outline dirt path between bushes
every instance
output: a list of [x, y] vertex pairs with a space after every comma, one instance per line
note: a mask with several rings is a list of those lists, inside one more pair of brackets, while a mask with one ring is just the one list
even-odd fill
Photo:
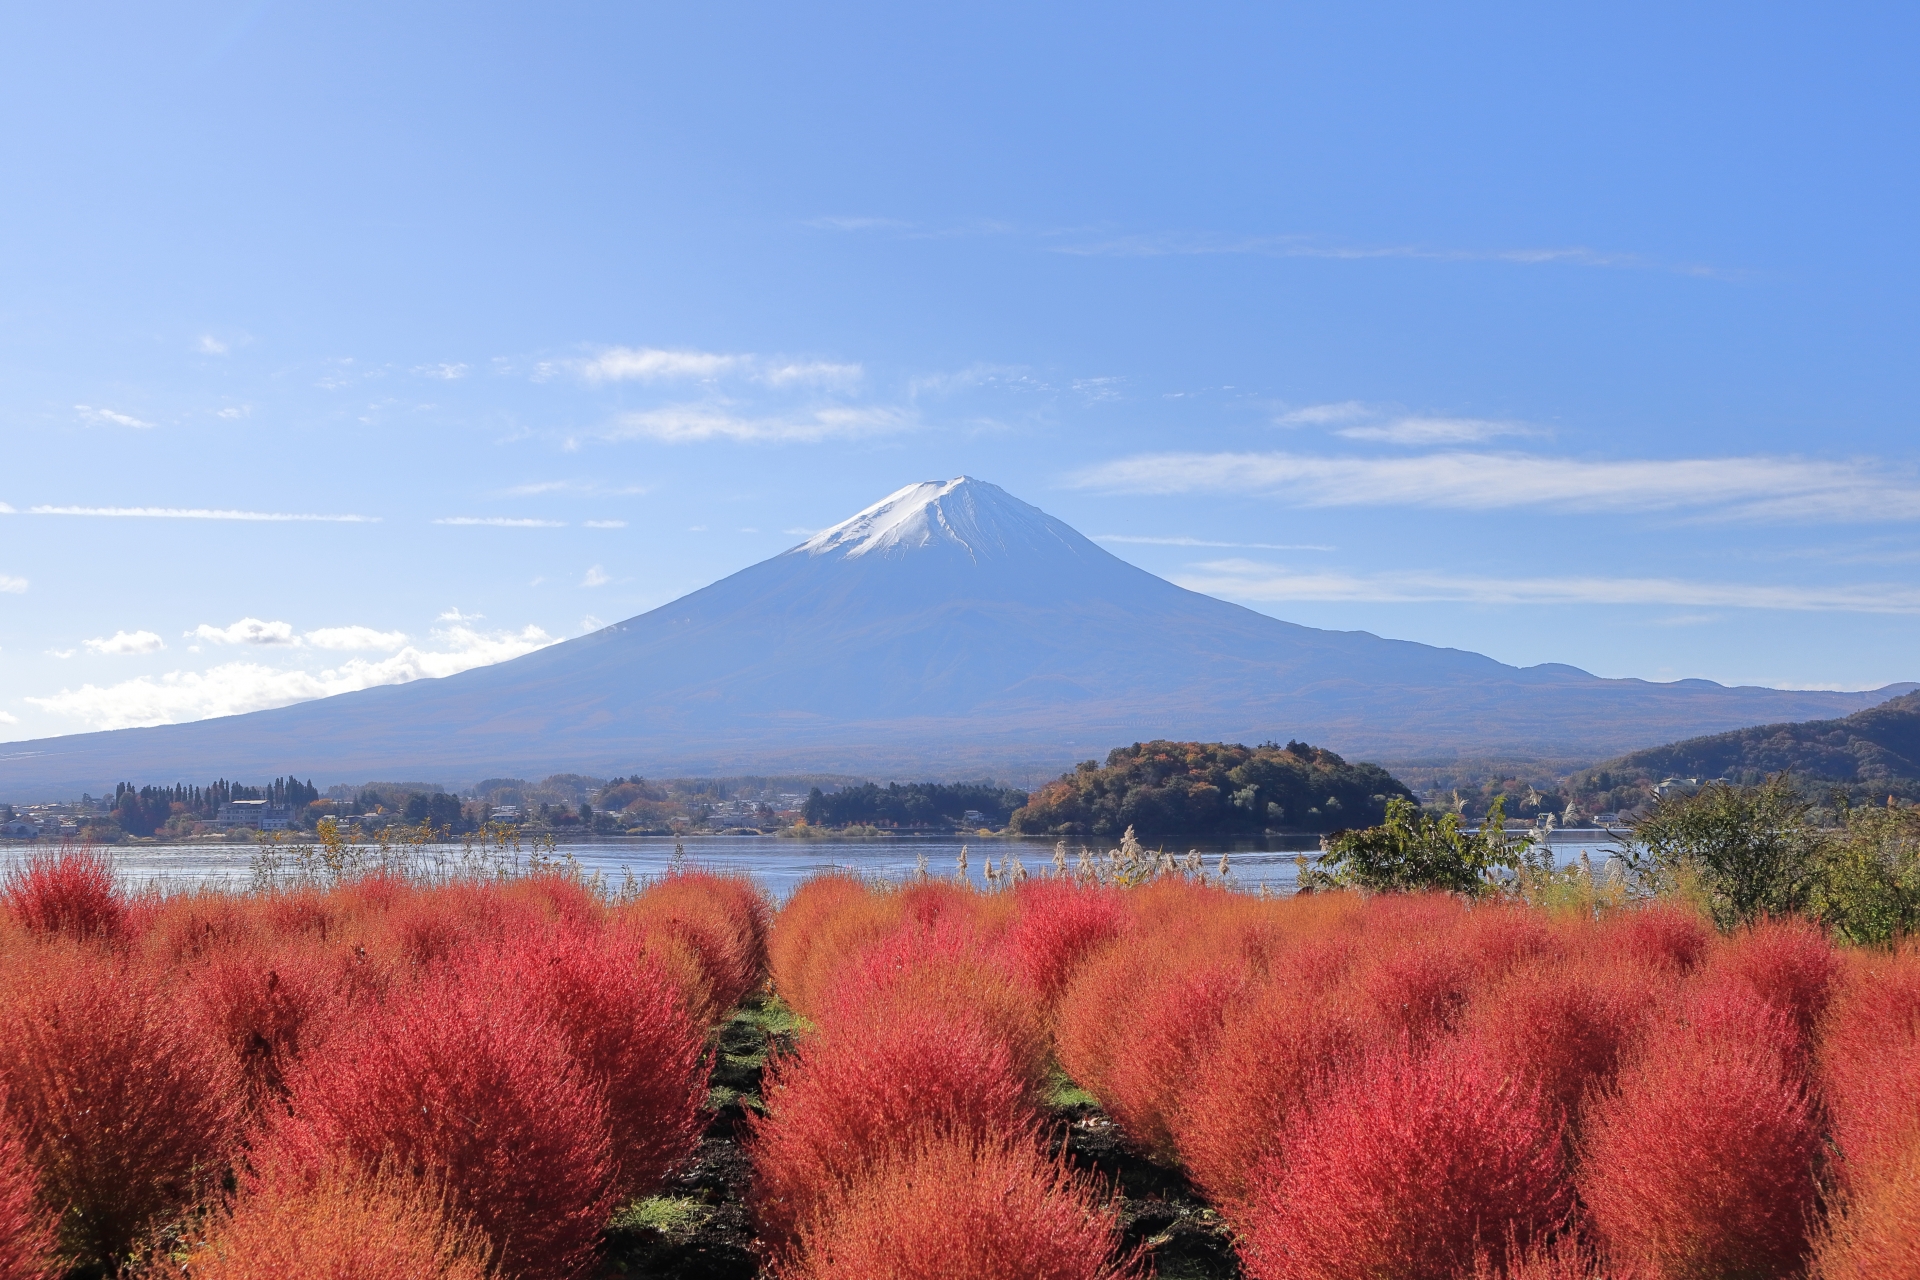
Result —
[[[791, 1018], [776, 1004], [751, 1002], [738, 1010], [720, 1030], [712, 1077], [712, 1121], [696, 1155], [659, 1195], [623, 1209], [606, 1233], [603, 1276], [668, 1280], [759, 1280], [764, 1274], [747, 1205], [753, 1171], [743, 1147], [748, 1109], [758, 1107], [761, 1074], [769, 1054], [791, 1051], [794, 1041]], [[1148, 1160], [1128, 1149], [1117, 1127], [1092, 1102], [1066, 1094], [1054, 1108], [1053, 1150], [1064, 1150], [1067, 1162], [1117, 1188], [1125, 1250], [1143, 1247], [1152, 1273], [1162, 1280], [1237, 1280], [1242, 1275], [1226, 1224], [1192, 1189], [1177, 1169]]]

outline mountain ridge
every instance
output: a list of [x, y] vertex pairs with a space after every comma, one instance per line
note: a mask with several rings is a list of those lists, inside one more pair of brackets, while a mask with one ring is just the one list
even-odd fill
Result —
[[1455, 752], [1596, 758], [1656, 742], [1775, 721], [1847, 714], [1919, 685], [1853, 694], [1603, 679], [1562, 663], [1516, 668], [1479, 654], [1377, 636], [1304, 627], [1180, 587], [1119, 559], [1062, 522], [991, 484], [965, 477], [910, 485], [790, 549], [638, 616], [494, 666], [225, 718], [0, 744], [0, 795], [97, 788], [122, 779], [285, 771], [349, 781], [424, 768], [453, 779], [549, 772], [839, 772], [888, 776], [1045, 776], [1123, 743], [1158, 738], [1238, 742], [1303, 738], [1353, 759]]

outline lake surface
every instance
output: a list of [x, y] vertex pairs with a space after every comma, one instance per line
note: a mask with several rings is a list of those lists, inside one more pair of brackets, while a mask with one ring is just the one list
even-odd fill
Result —
[[[1052, 866], [1055, 841], [926, 837], [798, 840], [766, 836], [690, 836], [679, 839], [686, 865], [748, 873], [778, 901], [808, 877], [832, 870], [847, 870], [872, 878], [903, 881], [917, 873], [923, 859], [930, 875], [952, 878], [963, 846], [967, 851], [967, 879], [983, 888], [988, 859], [997, 867], [1012, 854], [1034, 875]], [[253, 883], [255, 845], [184, 844], [113, 847], [107, 851], [124, 886], [179, 889], [202, 885], [244, 890]], [[1296, 857], [1317, 853], [1318, 838], [1309, 836], [1220, 844], [1167, 842], [1165, 847], [1180, 854], [1197, 847], [1210, 874], [1224, 852], [1232, 879], [1241, 888], [1291, 894], [1297, 883]], [[587, 874], [598, 874], [613, 888], [629, 874], [642, 879], [667, 873], [675, 856], [676, 840], [669, 836], [560, 843], [555, 856], [570, 856]], [[1584, 852], [1598, 868], [1615, 848], [1602, 831], [1555, 831], [1551, 846], [1559, 864], [1575, 863]], [[463, 849], [459, 844], [427, 848], [426, 855], [455, 859]], [[1112, 842], [1069, 840], [1069, 859], [1076, 858], [1083, 842], [1102, 853]]]

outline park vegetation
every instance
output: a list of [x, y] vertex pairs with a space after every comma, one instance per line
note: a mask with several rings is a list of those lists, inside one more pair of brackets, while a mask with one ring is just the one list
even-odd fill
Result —
[[[1389, 800], [1378, 825], [1331, 836], [1292, 897], [1239, 890], [1229, 866], [1155, 853], [1126, 831], [1116, 852], [999, 876], [986, 891], [924, 872], [896, 885], [830, 872], [803, 883], [776, 913], [746, 879], [685, 869], [613, 890], [550, 860], [423, 874], [399, 862], [316, 862], [242, 892], [127, 893], [89, 850], [34, 854], [8, 872], [0, 921], [0, 1280], [330, 1275], [362, 1280], [576, 1280], [621, 1273], [614, 1241], [719, 1211], [673, 1193], [720, 1112], [736, 1113], [752, 1268], [781, 1280], [1104, 1280], [1184, 1273], [1168, 1240], [1202, 1229], [1253, 1280], [1840, 1280], [1920, 1275], [1920, 953], [1910, 940], [1920, 818], [1900, 807], [1855, 810], [1826, 831], [1784, 784], [1665, 800], [1613, 869], [1555, 866], [1527, 841]], [[717, 1087], [743, 1017], [786, 1028], [751, 1074]], [[1088, 1156], [1106, 1133], [1133, 1164]], [[1144, 1200], [1125, 1170], [1157, 1170]]]
[[1376, 764], [1350, 764], [1333, 752], [1298, 742], [1257, 746], [1156, 740], [1111, 750], [1104, 766], [1091, 760], [1041, 788], [1012, 817], [1012, 829], [1024, 834], [1117, 837], [1129, 827], [1146, 840], [1169, 836], [1258, 836], [1270, 830], [1320, 832], [1373, 825], [1384, 820], [1390, 798], [1412, 799], [1409, 789]]

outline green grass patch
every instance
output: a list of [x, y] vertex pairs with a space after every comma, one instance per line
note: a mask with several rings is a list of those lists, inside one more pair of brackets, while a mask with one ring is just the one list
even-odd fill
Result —
[[657, 1196], [633, 1201], [615, 1213], [611, 1224], [614, 1228], [631, 1230], [648, 1229], [666, 1233], [683, 1233], [698, 1229], [711, 1216], [713, 1209], [696, 1198]]
[[1056, 1109], [1085, 1105], [1098, 1107], [1099, 1103], [1096, 1097], [1076, 1084], [1063, 1073], [1056, 1070], [1047, 1083], [1047, 1106]]

